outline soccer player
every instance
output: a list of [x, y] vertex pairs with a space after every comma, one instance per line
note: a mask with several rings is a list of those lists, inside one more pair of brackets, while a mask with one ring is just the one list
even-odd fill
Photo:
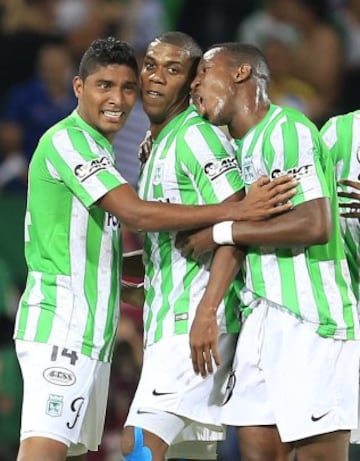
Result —
[[230, 218], [263, 218], [277, 212], [275, 205], [284, 194], [285, 199], [293, 193], [277, 194], [290, 186], [279, 185], [274, 189], [269, 183], [255, 188], [253, 198], [239, 203], [230, 203], [205, 207], [185, 207], [178, 205], [142, 201], [116, 170], [111, 142], [115, 134], [124, 124], [136, 100], [137, 94], [137, 65], [133, 50], [128, 44], [111, 37], [94, 41], [82, 57], [78, 74], [72, 82], [79, 106], [73, 113], [48, 130], [40, 140], [30, 163], [28, 200], [25, 222], [25, 251], [29, 271], [25, 290], [19, 305], [14, 336], [24, 382], [21, 437], [18, 461], [63, 461], [68, 456], [84, 460], [87, 450], [96, 450], [101, 440], [107, 398], [110, 363], [118, 321], [120, 264], [122, 253], [119, 238], [119, 221], [134, 229], [159, 230], [196, 227]]
[[[217, 320], [220, 326], [219, 349], [221, 353], [221, 367], [205, 380], [194, 373], [189, 355], [188, 335], [196, 309], [205, 292], [211, 297], [211, 292], [206, 290], [210, 275], [227, 287], [231, 281], [223, 269], [225, 265], [236, 259], [238, 250], [232, 247], [221, 248], [214, 256], [210, 253], [197, 262], [182, 257], [175, 246], [176, 232], [146, 232], [144, 244], [145, 281], [146, 292], [144, 310], [144, 353], [142, 374], [123, 432], [123, 449], [126, 460], [145, 460], [145, 452], [137, 456], [139, 449], [149, 451], [154, 460], [180, 456], [187, 459], [216, 459], [216, 443], [205, 444], [205, 440], [220, 440], [224, 438], [224, 429], [219, 419], [239, 327], [235, 309], [239, 301], [234, 286], [229, 289], [219, 310]], [[142, 170], [139, 183], [139, 196], [146, 200], [197, 205], [218, 203], [227, 200], [240, 200], [243, 186], [234, 152], [224, 133], [199, 116], [194, 106], [189, 104], [190, 85], [202, 52], [198, 44], [189, 36], [180, 32], [166, 32], [153, 40], [148, 47], [140, 74], [143, 107], [150, 120], [150, 129], [153, 142], [149, 157]], [[185, 443], [199, 438], [203, 441], [195, 443]]]
[[[287, 459], [295, 448], [298, 461], [345, 461], [348, 455], [349, 431], [356, 426], [357, 414], [359, 350], [359, 327], [357, 310], [341, 238], [333, 168], [329, 154], [315, 126], [302, 114], [295, 110], [272, 105], [266, 93], [271, 73], [261, 52], [253, 46], [236, 43], [225, 43], [214, 46], [205, 53], [192, 86], [194, 100], [201, 114], [216, 125], [227, 125], [234, 140], [246, 190], [263, 173], [273, 178], [292, 170], [299, 182], [297, 194], [291, 199], [294, 206], [292, 210], [262, 223], [222, 223], [184, 240], [183, 251], [188, 252], [198, 243], [198, 252], [215, 245], [247, 245], [246, 264], [246, 288], [242, 293], [244, 323], [240, 332], [234, 364], [231, 396], [223, 407], [222, 422], [237, 426], [242, 458], [246, 461]], [[195, 318], [191, 335], [192, 355], [195, 370], [206, 376], [211, 356], [212, 341], [198, 337], [205, 320]], [[208, 318], [214, 314], [209, 309]], [[216, 295], [221, 299], [221, 290]]]
[[[333, 117], [322, 127], [321, 132], [323, 139], [330, 151], [335, 167], [335, 174], [340, 190], [338, 194], [341, 210], [341, 226], [342, 234], [345, 245], [345, 252], [348, 262], [352, 279], [352, 288], [359, 303], [360, 297], [360, 276], [359, 272], [360, 262], [360, 230], [359, 213], [360, 206], [359, 193], [356, 193], [356, 189], [360, 190], [360, 170], [360, 110], [350, 113]], [[351, 203], [351, 199], [355, 199], [355, 203]], [[355, 190], [351, 190], [352, 186]]]
[[[360, 193], [355, 191], [360, 191], [360, 137], [359, 133], [360, 125], [360, 110], [333, 117], [322, 127], [321, 132], [323, 139], [330, 151], [335, 167], [335, 174], [339, 189], [338, 196], [340, 197], [341, 217], [340, 222], [345, 252], [349, 266], [353, 290], [358, 304], [358, 309], [360, 309], [360, 277], [359, 273], [360, 261]], [[360, 454], [360, 428], [358, 422], [358, 428], [351, 432], [351, 442], [358, 445], [352, 445], [350, 448], [350, 459], [355, 456]], [[359, 410], [359, 417], [358, 421], [360, 421], [360, 407]]]

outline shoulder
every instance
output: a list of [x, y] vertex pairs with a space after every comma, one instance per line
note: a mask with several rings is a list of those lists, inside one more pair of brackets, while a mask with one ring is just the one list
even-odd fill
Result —
[[228, 139], [229, 139], [226, 127], [219, 127], [214, 125], [199, 115], [195, 108], [191, 109], [188, 114], [188, 115], [184, 123], [178, 132], [177, 137], [180, 138], [184, 138], [188, 139], [193, 138], [204, 139], [204, 138], [208, 140], [215, 139], [219, 140], [223, 142], [229, 142]]

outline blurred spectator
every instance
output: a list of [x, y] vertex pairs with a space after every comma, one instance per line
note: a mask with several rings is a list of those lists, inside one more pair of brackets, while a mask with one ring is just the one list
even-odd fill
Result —
[[133, 0], [128, 3], [128, 10], [119, 23], [117, 31], [117, 34], [120, 38], [129, 42], [138, 50], [144, 50], [152, 39], [163, 31], [166, 21], [166, 13], [163, 4], [161, 0]]
[[341, 112], [348, 112], [356, 110], [360, 107], [360, 89], [359, 85], [360, 73], [360, 0], [346, 0], [343, 6], [338, 10], [334, 16], [335, 22], [338, 26], [342, 35], [344, 46], [344, 82], [341, 100]]
[[343, 58], [341, 38], [335, 27], [328, 20], [328, 7], [327, 0], [286, 0], [283, 10], [283, 18], [295, 27], [299, 36], [297, 44], [292, 48], [291, 57], [292, 72], [293, 76], [309, 84], [316, 92], [319, 98], [318, 113], [314, 122], [321, 126], [325, 119], [336, 112], [339, 102], [340, 89], [342, 84], [342, 78]]
[[335, 21], [339, 25], [344, 41], [344, 49], [345, 67], [346, 69], [353, 68], [360, 68], [360, 0], [347, 0], [344, 6], [340, 10], [336, 12]]
[[56, 0], [56, 25], [61, 32], [66, 38], [66, 42], [71, 52], [73, 58], [76, 62], [80, 61], [82, 54], [92, 41], [99, 37], [111, 35], [117, 35], [119, 25], [127, 21], [123, 19], [127, 17], [133, 0], [129, 1], [119, 0]]
[[286, 18], [283, 14], [285, 8], [288, 0], [266, 0], [263, 8], [256, 9], [255, 11], [243, 19], [238, 25], [236, 33], [236, 40], [242, 42], [252, 44], [261, 49], [269, 40], [277, 40], [290, 45], [294, 45], [298, 40], [298, 34], [294, 26], [286, 22]]
[[237, 34], [237, 40], [257, 45], [273, 63], [268, 63], [275, 79], [270, 93], [274, 102], [296, 107], [303, 111], [319, 126], [338, 109], [342, 82], [342, 44], [340, 35], [329, 19], [330, 7], [327, 0], [266, 0], [264, 9], [257, 11], [240, 23]]
[[0, 78], [0, 105], [9, 87], [15, 84], [29, 79], [33, 77], [35, 70], [35, 63], [38, 51], [46, 44], [55, 43], [63, 43], [64, 37], [57, 28], [55, 10], [56, 0], [2, 0], [2, 6], [0, 18], [0, 61], [1, 65]]
[[303, 80], [297, 78], [292, 75], [290, 62], [291, 58], [292, 47], [280, 39], [270, 39], [265, 42], [262, 48], [271, 70], [272, 79], [269, 85], [269, 95], [273, 103], [283, 106], [287, 106], [295, 108], [303, 112], [310, 118], [315, 120], [322, 116], [322, 102], [314, 88], [309, 84]]
[[[6, 152], [4, 144], [0, 147], [0, 192], [3, 190], [24, 192], [27, 185], [27, 176], [28, 164], [23, 154], [19, 151]], [[0, 141], [3, 141], [2, 137], [0, 132]]]
[[[71, 78], [73, 70], [70, 54], [65, 46], [53, 44], [42, 47], [38, 54], [37, 65], [37, 74], [35, 78], [15, 86], [10, 90], [4, 104], [0, 122], [0, 137], [2, 149], [2, 156], [6, 166], [10, 162], [14, 163], [11, 173], [15, 168], [15, 158], [19, 165], [19, 174], [23, 176], [19, 158], [23, 156], [28, 163], [41, 135], [51, 126], [59, 120], [70, 113], [76, 106], [76, 100], [71, 83]], [[0, 188], [1, 184], [1, 170], [5, 170], [3, 164], [0, 168]]]

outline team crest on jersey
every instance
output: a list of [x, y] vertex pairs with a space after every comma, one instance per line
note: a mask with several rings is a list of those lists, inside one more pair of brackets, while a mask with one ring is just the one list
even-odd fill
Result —
[[50, 416], [54, 417], [58, 417], [62, 415], [63, 407], [63, 396], [52, 394], [50, 394], [47, 402], [46, 413]]
[[229, 171], [234, 169], [238, 169], [237, 159], [233, 157], [228, 157], [220, 160], [208, 162], [203, 168], [205, 173], [209, 178], [210, 180], [214, 180], [221, 175]]
[[254, 166], [252, 162], [251, 158], [248, 158], [243, 161], [242, 165], [242, 169], [241, 169], [244, 182], [247, 184], [251, 184], [256, 181], [257, 178]]
[[104, 156], [97, 159], [94, 159], [84, 164], [79, 164], [74, 168], [74, 172], [81, 182], [83, 182], [93, 175], [97, 173], [110, 167], [112, 163], [108, 156]]
[[153, 178], [152, 182], [154, 186], [161, 184], [162, 179], [163, 175], [163, 163], [162, 165], [161, 163], [156, 166], [154, 171]]

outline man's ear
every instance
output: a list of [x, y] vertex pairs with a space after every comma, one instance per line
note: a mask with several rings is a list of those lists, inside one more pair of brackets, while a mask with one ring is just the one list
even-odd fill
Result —
[[234, 76], [234, 79], [236, 83], [239, 83], [246, 80], [250, 78], [252, 72], [252, 68], [250, 64], [241, 64], [237, 69]]
[[81, 78], [79, 76], [75, 76], [73, 79], [73, 90], [75, 94], [76, 97], [78, 98], [81, 94], [83, 86], [83, 82]]

